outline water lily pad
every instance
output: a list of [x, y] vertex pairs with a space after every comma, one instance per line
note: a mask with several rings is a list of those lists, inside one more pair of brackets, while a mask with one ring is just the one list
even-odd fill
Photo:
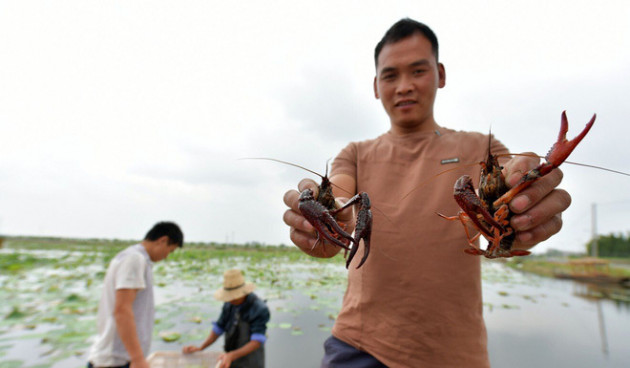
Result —
[[22, 312], [18, 307], [14, 306], [12, 310], [9, 314], [5, 316], [5, 319], [20, 319], [26, 316], [26, 313]]
[[173, 331], [163, 331], [159, 333], [160, 339], [161, 337], [163, 341], [168, 342], [173, 342], [179, 340], [181, 336], [181, 334], [177, 332]]
[[199, 324], [203, 321], [201, 317], [199, 316], [193, 316], [195, 317], [191, 317], [189, 321]]
[[284, 329], [288, 329], [292, 327], [291, 323], [287, 323], [285, 322], [286, 323], [281, 323], [279, 324], [279, 328]]

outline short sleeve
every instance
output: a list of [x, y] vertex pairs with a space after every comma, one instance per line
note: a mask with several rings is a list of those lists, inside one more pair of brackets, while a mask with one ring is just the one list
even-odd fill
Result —
[[122, 258], [115, 274], [115, 289], [144, 289], [146, 286], [145, 273], [146, 261], [142, 255], [138, 253], [132, 253], [123, 258]]
[[334, 160], [332, 165], [330, 177], [340, 174], [345, 174], [355, 178], [357, 177], [357, 163], [358, 151], [356, 142], [351, 142], [340, 152]]

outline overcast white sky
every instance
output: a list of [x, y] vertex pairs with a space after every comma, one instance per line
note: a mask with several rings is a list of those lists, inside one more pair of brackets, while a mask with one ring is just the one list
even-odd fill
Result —
[[[348, 142], [376, 137], [389, 129], [389, 122], [372, 90], [374, 46], [393, 22], [407, 16], [429, 24], [439, 36], [441, 59], [447, 70], [447, 86], [438, 93], [436, 117], [439, 124], [450, 128], [485, 132], [489, 129], [514, 152], [531, 151], [544, 155], [556, 138], [562, 110], [567, 110], [572, 138], [596, 112], [598, 116], [595, 126], [569, 159], [629, 172], [630, 102], [630, 2], [626, 1], [370, 1], [123, 1], [0, 1], [0, 234], [138, 239], [158, 220], [174, 220], [181, 225], [188, 241], [291, 243], [282, 220], [282, 194], [308, 174], [293, 168], [262, 161], [238, 161], [242, 157], [272, 157], [292, 161], [323, 173], [327, 159], [335, 156]], [[536, 248], [540, 251], [548, 249], [581, 250], [591, 234], [591, 203], [598, 203], [598, 232], [630, 232], [630, 177], [565, 165], [563, 187], [571, 192], [574, 202], [564, 215], [565, 224], [561, 233]]]

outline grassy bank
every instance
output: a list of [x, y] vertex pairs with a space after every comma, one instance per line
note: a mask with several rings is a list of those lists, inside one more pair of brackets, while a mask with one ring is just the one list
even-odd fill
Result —
[[[554, 277], [555, 274], [561, 273], [570, 274], [572, 269], [568, 263], [571, 260], [580, 258], [553, 259], [543, 256], [529, 256], [527, 257], [515, 257], [506, 263], [506, 265], [514, 269], [547, 277]], [[626, 259], [619, 259], [615, 258], [611, 259], [602, 258], [609, 261], [610, 265], [608, 269], [608, 275], [615, 277], [630, 277], [630, 268], [624, 267], [624, 265], [630, 265], [630, 260]]]

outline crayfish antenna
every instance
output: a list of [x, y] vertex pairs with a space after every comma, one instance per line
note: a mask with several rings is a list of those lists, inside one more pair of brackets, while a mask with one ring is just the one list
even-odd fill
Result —
[[318, 176], [322, 178], [326, 177], [314, 171], [299, 165], [289, 162], [277, 159], [265, 157], [244, 157], [246, 158], [241, 158], [238, 160], [261, 160], [272, 161], [299, 168], [306, 171]]

